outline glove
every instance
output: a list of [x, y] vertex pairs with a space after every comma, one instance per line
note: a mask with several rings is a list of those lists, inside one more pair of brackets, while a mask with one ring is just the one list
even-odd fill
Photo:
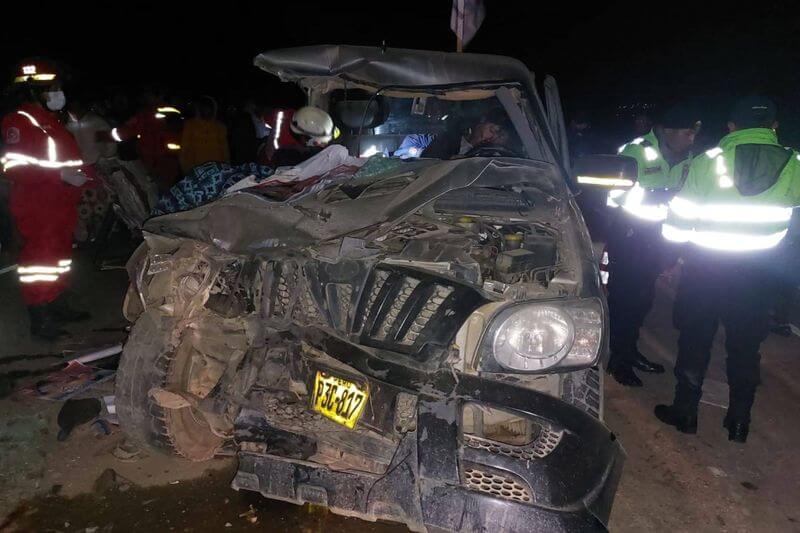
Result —
[[88, 177], [83, 172], [78, 169], [70, 168], [66, 168], [61, 170], [60, 176], [63, 181], [73, 186], [77, 187], [81, 187], [88, 181]]

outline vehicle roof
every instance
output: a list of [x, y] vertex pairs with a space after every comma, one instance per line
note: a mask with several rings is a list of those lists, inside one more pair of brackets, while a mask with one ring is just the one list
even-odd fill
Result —
[[529, 86], [532, 82], [532, 74], [523, 63], [510, 57], [491, 55], [358, 46], [338, 45], [315, 45], [275, 50], [260, 54], [253, 60], [256, 66], [287, 81], [297, 82], [305, 86], [319, 86], [324, 79], [330, 89], [332, 81], [340, 81], [343, 87], [345, 81], [377, 87], [393, 86], [412, 87], [421, 86], [453, 85], [489, 81], [515, 81]]

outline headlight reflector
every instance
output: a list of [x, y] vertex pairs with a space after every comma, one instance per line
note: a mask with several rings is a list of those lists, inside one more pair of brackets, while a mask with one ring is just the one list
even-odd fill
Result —
[[488, 372], [502, 372], [506, 371], [529, 372], [541, 371], [554, 367], [569, 367], [592, 366], [600, 353], [604, 329], [602, 304], [596, 297], [588, 299], [519, 304], [506, 308], [496, 315], [483, 342], [482, 370]]
[[553, 365], [567, 353], [574, 336], [574, 329], [571, 319], [557, 307], [543, 306], [530, 307], [526, 306], [521, 308], [510, 316], [497, 328], [492, 345], [497, 362], [506, 368], [522, 370], [539, 370]]

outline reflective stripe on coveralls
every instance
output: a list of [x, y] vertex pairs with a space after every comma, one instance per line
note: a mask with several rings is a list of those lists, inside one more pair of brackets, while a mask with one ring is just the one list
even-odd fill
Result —
[[50, 169], [56, 169], [68, 167], [80, 167], [84, 164], [82, 160], [75, 160], [59, 161], [57, 147], [55, 141], [32, 115], [24, 111], [18, 110], [18, 114], [28, 119], [34, 127], [38, 128], [47, 136], [48, 144], [48, 160], [38, 159], [29, 155], [13, 152], [6, 152], [0, 161], [3, 166], [3, 172], [18, 166], [32, 165]]

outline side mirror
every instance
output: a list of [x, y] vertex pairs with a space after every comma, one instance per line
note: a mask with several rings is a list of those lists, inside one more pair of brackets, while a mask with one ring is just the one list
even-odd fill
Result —
[[638, 168], [636, 160], [630, 157], [617, 155], [589, 155], [578, 158], [573, 165], [573, 171], [578, 184], [585, 187], [612, 188], [630, 188], [637, 182]]

